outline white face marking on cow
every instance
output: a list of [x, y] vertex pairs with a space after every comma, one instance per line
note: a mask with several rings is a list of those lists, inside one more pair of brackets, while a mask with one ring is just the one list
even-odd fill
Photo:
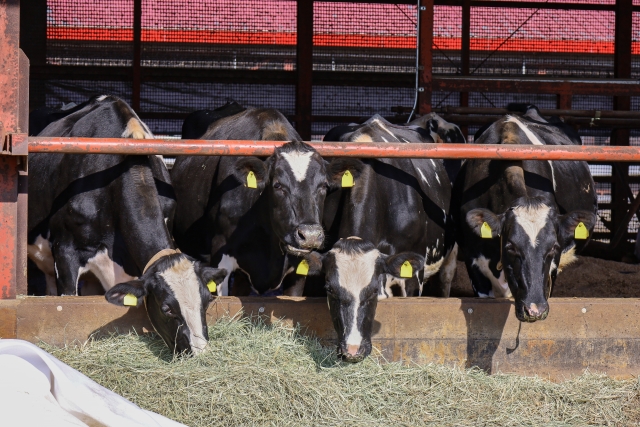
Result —
[[202, 298], [200, 290], [200, 282], [195, 272], [194, 263], [185, 258], [181, 258], [170, 267], [160, 274], [171, 290], [179, 305], [181, 314], [190, 332], [190, 342], [191, 348], [194, 354], [198, 354], [204, 350], [207, 344], [207, 340], [203, 337], [203, 326], [201, 314], [202, 302]]
[[107, 291], [117, 284], [127, 282], [137, 278], [127, 274], [122, 267], [111, 259], [108, 254], [108, 250], [105, 248], [96, 253], [93, 257], [89, 259], [85, 265], [79, 268], [78, 272], [78, 276], [76, 280], [76, 294], [77, 292], [78, 282], [83, 274], [89, 272], [93, 273], [100, 282], [105, 291]]
[[128, 122], [126, 127], [122, 135], [123, 138], [144, 139], [153, 139], [153, 135], [143, 122], [142, 123], [137, 117], [132, 117]]
[[423, 181], [429, 186], [429, 183], [427, 179], [423, 173], [420, 169], [417, 169], [417, 170], [419, 173]]
[[492, 285], [492, 291], [493, 295], [489, 294], [492, 298], [494, 295], [498, 298], [508, 298], [512, 297], [511, 291], [508, 286], [508, 283], [505, 278], [504, 271], [502, 270], [498, 279], [493, 274], [489, 266], [489, 260], [483, 256], [481, 256], [478, 258], [473, 260], [472, 265], [477, 266], [481, 273], [488, 279], [489, 279]]
[[531, 245], [535, 248], [537, 245], [537, 237], [539, 233], [546, 225], [550, 208], [546, 205], [534, 206], [536, 207], [531, 206], [527, 207], [517, 206], [513, 210], [517, 223], [524, 229], [525, 233], [529, 236]]
[[346, 340], [347, 345], [353, 345], [360, 346], [362, 340], [362, 336], [357, 326], [358, 309], [360, 305], [360, 294], [363, 289], [371, 283], [375, 271], [376, 263], [380, 253], [377, 249], [372, 250], [363, 254], [347, 254], [338, 249], [334, 249], [329, 252], [334, 254], [339, 280], [340, 287], [344, 289], [351, 295], [352, 299], [351, 309], [353, 313], [353, 318], [350, 330], [345, 332]]
[[281, 154], [283, 158], [287, 161], [294, 175], [295, 179], [299, 182], [304, 181], [311, 159], [313, 152], [302, 152], [295, 151], [291, 152], [285, 152]]
[[50, 242], [39, 234], [34, 242], [35, 243], [27, 246], [28, 256], [45, 275], [47, 295], [53, 296], [57, 295], [56, 276], [54, 259], [52, 254]]
[[558, 267], [558, 273], [562, 272], [563, 269], [577, 260], [577, 256], [575, 254], [575, 249], [576, 251], [575, 243], [574, 245], [567, 249], [565, 249], [560, 258], [560, 264]]
[[223, 254], [221, 260], [216, 267], [219, 269], [225, 269], [227, 272], [227, 274], [222, 282], [223, 283], [218, 284], [218, 288], [217, 293], [221, 296], [229, 296], [229, 279], [232, 272], [239, 268], [237, 261], [237, 259], [229, 255]]

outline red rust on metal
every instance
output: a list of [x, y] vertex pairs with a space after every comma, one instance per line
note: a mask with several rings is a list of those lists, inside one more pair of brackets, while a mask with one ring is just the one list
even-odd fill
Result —
[[[640, 150], [636, 147], [592, 146], [555, 146], [472, 144], [369, 143], [320, 143], [309, 143], [322, 155], [328, 157], [391, 158], [488, 159], [511, 160], [574, 160], [620, 162], [640, 162]], [[244, 156], [270, 156], [275, 148], [285, 143], [280, 141], [216, 141], [156, 139], [152, 140], [73, 138], [58, 137], [29, 137], [29, 153], [35, 153], [136, 154]]]

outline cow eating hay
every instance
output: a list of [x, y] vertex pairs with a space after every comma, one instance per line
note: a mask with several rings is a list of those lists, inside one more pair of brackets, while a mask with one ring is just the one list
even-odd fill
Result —
[[80, 347], [57, 348], [41, 345], [66, 363], [145, 409], [154, 411], [191, 426], [228, 425], [371, 425], [375, 426], [398, 425], [630, 425], [640, 421], [639, 386], [637, 380], [620, 381], [588, 373], [558, 384], [538, 378], [509, 375], [488, 375], [478, 370], [466, 370], [437, 365], [407, 365], [388, 363], [375, 355], [358, 364], [345, 364], [336, 360], [334, 349], [321, 346], [318, 340], [302, 336], [299, 330], [278, 325], [269, 326], [244, 319], [235, 321], [221, 320], [208, 333], [215, 344], [196, 357], [174, 359], [160, 339], [147, 336], [126, 335], [91, 341]]

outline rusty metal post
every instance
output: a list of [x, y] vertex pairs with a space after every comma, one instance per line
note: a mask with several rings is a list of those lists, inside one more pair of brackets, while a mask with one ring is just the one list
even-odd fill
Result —
[[[615, 38], [614, 61], [614, 78], [631, 78], [632, 30], [633, 0], [616, 0], [615, 11]], [[620, 173], [616, 175], [617, 179], [612, 184], [612, 210], [611, 214], [612, 222], [612, 238], [616, 229], [623, 226], [629, 208], [628, 193], [628, 164], [620, 165]], [[611, 145], [629, 146], [630, 134], [630, 129], [614, 129], [611, 135]], [[631, 104], [629, 96], [615, 96], [614, 101], [614, 110], [630, 111]], [[627, 241], [627, 237], [619, 240], [621, 245]]]
[[431, 112], [432, 92], [432, 58], [433, 36], [434, 4], [434, 0], [421, 0], [418, 12], [420, 15], [420, 25], [418, 31], [419, 43], [420, 43], [418, 55], [420, 70], [419, 77], [418, 114], [425, 114]]
[[[26, 140], [20, 148], [13, 135], [27, 132], [27, 115], [28, 89], [25, 93], [25, 73], [21, 81], [20, 74], [28, 64], [26, 57], [19, 49], [20, 0], [0, 0], [0, 73], [0, 124], [0, 202], [0, 299], [15, 298], [18, 286], [25, 289], [24, 274], [26, 267], [26, 259], [18, 242], [22, 239], [26, 242], [26, 228], [18, 229], [19, 215], [26, 215], [26, 199], [24, 195], [19, 199], [20, 168], [25, 166], [26, 158], [17, 154], [26, 154]], [[20, 153], [19, 148], [23, 149], [25, 153]]]
[[133, 51], [132, 74], [132, 108], [138, 113], [140, 113], [141, 89], [141, 38], [142, 4], [142, 0], [134, 0], [134, 7], [133, 14], [134, 12], [133, 29]]
[[296, 108], [296, 128], [303, 140], [311, 140], [311, 128], [313, 69], [313, 0], [298, 0], [297, 5], [297, 49], [296, 53], [297, 63]]
[[[470, 0], [462, 0], [462, 14], [461, 37], [461, 75], [468, 76], [470, 71], [470, 33], [471, 9]], [[469, 92], [460, 92], [460, 107], [469, 107]], [[460, 126], [465, 138], [468, 138], [468, 126]]]

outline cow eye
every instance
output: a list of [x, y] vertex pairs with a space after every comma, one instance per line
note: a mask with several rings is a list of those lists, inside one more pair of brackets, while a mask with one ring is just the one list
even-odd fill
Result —
[[176, 317], [176, 316], [172, 309], [168, 305], [164, 304], [162, 307], [162, 309], [163, 313], [169, 317]]
[[282, 188], [282, 185], [278, 182], [276, 181], [275, 183], [274, 181], [273, 188], [278, 189]]

